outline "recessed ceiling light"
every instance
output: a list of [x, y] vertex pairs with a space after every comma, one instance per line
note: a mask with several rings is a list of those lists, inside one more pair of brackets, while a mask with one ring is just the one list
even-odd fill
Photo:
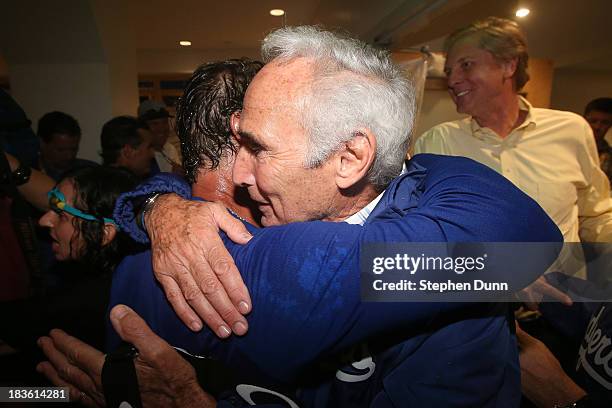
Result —
[[179, 44], [182, 46], [190, 46], [192, 45], [191, 41], [190, 41], [182, 40], [184, 41], [179, 41]]
[[527, 8], [521, 8], [517, 10], [515, 14], [516, 16], [517, 17], [522, 18], [527, 16], [530, 12], [531, 11]]
[[273, 16], [283, 16], [285, 13], [286, 12], [282, 9], [273, 9], [268, 13]]

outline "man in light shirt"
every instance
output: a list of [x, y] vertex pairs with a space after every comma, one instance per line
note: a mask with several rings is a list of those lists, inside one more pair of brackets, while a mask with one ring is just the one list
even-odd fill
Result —
[[[468, 157], [485, 164], [503, 175], [538, 202], [561, 229], [566, 242], [612, 242], [612, 205], [609, 182], [599, 167], [595, 141], [589, 124], [580, 116], [572, 113], [532, 107], [519, 93], [528, 80], [527, 65], [528, 59], [526, 39], [514, 21], [490, 17], [452, 33], [446, 43], [447, 58], [445, 65], [449, 91], [459, 113], [469, 114], [468, 118], [440, 124], [425, 132], [415, 143], [414, 153], [434, 153]], [[573, 251], [566, 251], [557, 268], [570, 275], [586, 277], [581, 250], [576, 245]]]
[[151, 173], [179, 171], [181, 159], [176, 147], [169, 141], [170, 133], [170, 126], [169, 121], [170, 115], [163, 103], [151, 100], [146, 100], [139, 105], [138, 112], [138, 118], [142, 121], [146, 123], [153, 136], [152, 144], [155, 154], [155, 160], [151, 167]]

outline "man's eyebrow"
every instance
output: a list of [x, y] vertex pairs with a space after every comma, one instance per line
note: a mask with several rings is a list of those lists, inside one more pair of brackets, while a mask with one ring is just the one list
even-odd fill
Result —
[[[453, 65], [462, 63], [463, 62], [467, 59], [469, 59], [472, 57], [468, 55], [469, 56], [464, 56], [458, 59]], [[445, 61], [445, 64], [443, 68], [443, 71], [451, 70], [449, 69], [451, 68]]]
[[247, 131], [241, 130], [239, 130], [238, 133], [241, 139], [241, 142], [247, 144], [251, 146], [255, 146], [265, 148], [265, 145], [259, 141], [257, 137], [253, 134]]

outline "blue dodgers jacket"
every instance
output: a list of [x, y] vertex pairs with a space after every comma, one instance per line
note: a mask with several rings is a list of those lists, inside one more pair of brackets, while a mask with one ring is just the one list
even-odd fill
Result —
[[[110, 306], [121, 303], [129, 305], [142, 315], [153, 329], [171, 344], [195, 354], [213, 357], [240, 374], [233, 390], [217, 394], [221, 406], [243, 403], [256, 394], [270, 397], [287, 406], [334, 407], [448, 406], [453, 407], [516, 407], [520, 400], [520, 376], [517, 348], [506, 303], [374, 303], [360, 301], [359, 256], [362, 244], [375, 242], [562, 242], [562, 237], [557, 227], [537, 204], [497, 173], [469, 159], [422, 154], [409, 160], [407, 172], [393, 181], [363, 227], [344, 223], [318, 222], [298, 223], [262, 229], [247, 226], [255, 236], [246, 246], [235, 245], [224, 236], [224, 241], [236, 263], [250, 292], [253, 304], [248, 335], [221, 340], [206, 329], [194, 334], [179, 321], [153, 277], [149, 252], [126, 257], [114, 275]], [[123, 227], [134, 230], [130, 199], [156, 191], [176, 191], [189, 199], [188, 188], [176, 179], [166, 175], [154, 178], [120, 200], [115, 215]], [[505, 277], [517, 286], [525, 286], [545, 270], [554, 259], [549, 259], [534, 267]], [[121, 339], [109, 329], [109, 347], [115, 347]]]

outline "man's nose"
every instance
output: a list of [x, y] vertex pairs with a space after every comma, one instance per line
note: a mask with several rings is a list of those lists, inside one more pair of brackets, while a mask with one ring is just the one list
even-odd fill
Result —
[[452, 87], [458, 84], [463, 80], [463, 76], [461, 72], [461, 69], [448, 69], [446, 73], [447, 79], [447, 83], [449, 87]]
[[238, 186], [247, 187], [255, 184], [255, 177], [253, 173], [253, 166], [252, 162], [253, 158], [247, 151], [244, 147], [239, 147], [234, 164], [232, 176], [234, 184]]

